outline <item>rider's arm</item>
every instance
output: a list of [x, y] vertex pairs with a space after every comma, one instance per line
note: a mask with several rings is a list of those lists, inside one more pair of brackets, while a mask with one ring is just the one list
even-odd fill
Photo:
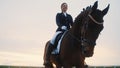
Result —
[[70, 18], [71, 21], [70, 24], [72, 27], [73, 23], [73, 19], [71, 15], [70, 16], [71, 20]]
[[56, 18], [56, 23], [58, 27], [61, 27], [62, 25], [60, 22], [60, 15], [61, 14], [57, 13]]

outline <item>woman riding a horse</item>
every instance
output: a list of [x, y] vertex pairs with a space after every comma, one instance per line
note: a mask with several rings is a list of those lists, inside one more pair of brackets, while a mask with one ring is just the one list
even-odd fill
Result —
[[57, 65], [56, 66], [56, 68], [62, 68], [60, 67], [67, 68], [72, 68], [73, 66], [77, 68], [84, 68], [84, 65], [85, 57], [89, 57], [93, 56], [94, 52], [94, 48], [96, 44], [96, 40], [98, 39], [100, 33], [103, 29], [104, 28], [103, 23], [103, 18], [107, 13], [109, 8], [109, 4], [104, 10], [101, 10], [97, 9], [98, 3], [98, 1], [96, 1], [92, 7], [90, 6], [89, 6], [85, 9], [83, 9], [83, 10], [76, 18], [72, 26], [69, 30], [65, 32], [64, 37], [63, 37], [61, 42], [59, 55], [54, 55], [50, 53], [47, 56], [48, 51], [46, 51], [49, 46], [52, 43], [49, 41], [47, 42], [45, 48], [44, 57], [44, 61], [46, 61], [46, 57], [50, 56], [49, 57], [49, 60], [51, 62], [47, 65], [45, 65], [45, 68], [53, 68], [53, 64]]
[[[69, 30], [73, 23], [73, 20], [71, 15], [66, 12], [68, 8], [67, 3], [62, 3], [61, 6], [61, 10], [62, 12], [61, 13], [57, 13], [56, 18], [56, 23], [58, 27], [58, 29], [57, 29], [55, 34], [51, 40], [50, 39], [50, 43], [46, 49], [46, 57], [44, 61], [44, 65], [47, 65], [51, 63], [50, 60], [50, 55], [54, 48], [55, 49], [57, 45], [56, 43], [55, 45], [56, 41], [55, 43], [56, 37], [60, 34], [62, 34], [67, 30]], [[61, 35], [61, 36], [62, 36], [63, 35]]]

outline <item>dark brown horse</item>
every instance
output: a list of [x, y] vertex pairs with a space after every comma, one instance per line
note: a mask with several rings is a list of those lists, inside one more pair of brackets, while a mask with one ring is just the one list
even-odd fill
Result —
[[[86, 9], [82, 9], [84, 10], [77, 16], [71, 29], [67, 31], [65, 35], [62, 40], [61, 44], [60, 51], [59, 55], [51, 55], [51, 65], [49, 66], [45, 66], [45, 68], [53, 68], [53, 64], [55, 64], [57, 68], [62, 68], [60, 67], [67, 68], [72, 68], [74, 66], [77, 68], [84, 68], [84, 63], [85, 57], [92, 57], [92, 56], [94, 52], [94, 46], [96, 45], [96, 41], [98, 37], [104, 26], [103, 25], [103, 19], [104, 15], [106, 15], [108, 11], [109, 7], [109, 5], [103, 10], [102, 11], [98, 9], [97, 8], [98, 4], [97, 0], [92, 7], [90, 6], [89, 5]], [[46, 48], [49, 44], [49, 40], [46, 45], [45, 49], [46, 51]], [[43, 52], [46, 53], [46, 52], [47, 51]], [[45, 58], [45, 55], [44, 56]]]

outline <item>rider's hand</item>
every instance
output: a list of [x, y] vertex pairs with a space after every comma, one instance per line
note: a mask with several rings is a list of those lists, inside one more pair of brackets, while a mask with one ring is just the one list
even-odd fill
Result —
[[67, 30], [67, 27], [66, 26], [62, 26], [61, 29], [63, 30]]

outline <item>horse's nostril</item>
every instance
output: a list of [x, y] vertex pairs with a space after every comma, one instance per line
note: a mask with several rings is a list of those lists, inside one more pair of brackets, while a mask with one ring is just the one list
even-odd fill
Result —
[[84, 49], [83, 54], [86, 55], [87, 53], [86, 49], [85, 51]]
[[85, 55], [87, 52], [88, 51], [84, 51]]

